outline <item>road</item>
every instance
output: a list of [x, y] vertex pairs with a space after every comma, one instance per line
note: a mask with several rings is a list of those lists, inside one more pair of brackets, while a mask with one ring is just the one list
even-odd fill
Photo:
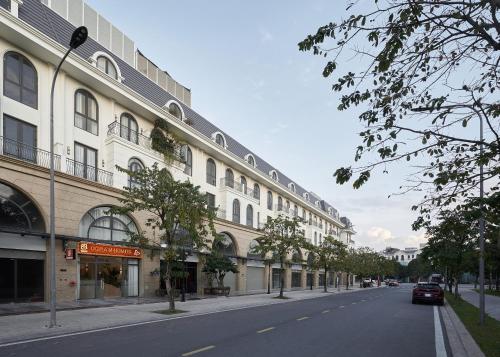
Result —
[[[198, 357], [225, 356], [357, 356], [419, 356], [436, 356], [436, 341], [441, 345], [435, 335], [435, 307], [428, 305], [411, 305], [410, 300], [410, 285], [402, 287], [364, 290], [348, 294], [329, 294], [320, 298], [191, 317], [140, 325], [35, 341], [0, 347], [0, 356], [73, 356], [97, 357], [102, 356], [194, 356]], [[441, 350], [444, 354], [437, 353], [437, 357], [446, 356], [446, 352]]]

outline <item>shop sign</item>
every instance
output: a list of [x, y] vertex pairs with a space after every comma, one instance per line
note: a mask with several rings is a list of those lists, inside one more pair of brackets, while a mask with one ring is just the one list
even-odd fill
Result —
[[65, 259], [70, 260], [74, 260], [75, 258], [75, 249], [71, 249], [67, 248], [65, 250]]
[[134, 258], [138, 259], [142, 258], [142, 250], [138, 248], [112, 245], [91, 243], [89, 242], [79, 242], [77, 248], [77, 252], [80, 254], [96, 255], [105, 256], [121, 257], [128, 258]]

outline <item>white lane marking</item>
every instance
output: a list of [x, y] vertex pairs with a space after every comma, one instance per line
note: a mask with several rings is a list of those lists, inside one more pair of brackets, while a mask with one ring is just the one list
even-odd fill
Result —
[[435, 339], [436, 357], [447, 357], [444, 341], [441, 322], [440, 320], [438, 308], [437, 306], [434, 306], [434, 321], [435, 335]]
[[366, 302], [368, 300], [363, 300], [365, 299], [361, 300], [361, 302]]
[[258, 334], [270, 331], [276, 328], [274, 327], [268, 327], [270, 328], [261, 329], [263, 330], [258, 330], [257, 333], [260, 333]]
[[302, 317], [295, 320], [300, 321], [305, 320], [310, 318], [306, 316], [307, 317]]
[[352, 305], [355, 305], [356, 303], [357, 302], [352, 302]]
[[331, 311], [329, 310], [325, 310], [321, 313], [324, 314], [328, 313]]
[[345, 306], [341, 306], [338, 308], [342, 309], [346, 307]]
[[48, 336], [11, 342], [0, 344], [0, 348], [12, 346], [43, 341], [88, 334], [125, 328], [146, 325], [160, 323], [172, 320], [182, 319], [199, 316], [203, 316], [226, 312], [250, 309], [260, 307], [268, 306], [281, 303], [291, 302], [293, 301], [285, 301], [283, 302], [267, 304], [265, 303], [258, 305], [240, 307], [224, 309], [208, 312], [189, 314], [191, 315], [178, 316], [150, 321], [146, 321], [115, 326], [83, 331], [68, 333], [52, 336]]
[[215, 346], [214, 345], [210, 345], [193, 351], [182, 354], [183, 357], [188, 356], [189, 356], [202, 352], [215, 348]]

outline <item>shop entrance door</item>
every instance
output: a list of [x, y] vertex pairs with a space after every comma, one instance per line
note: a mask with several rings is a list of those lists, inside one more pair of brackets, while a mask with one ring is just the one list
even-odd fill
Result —
[[116, 298], [122, 296], [123, 275], [122, 258], [86, 256], [80, 256], [80, 299], [105, 298]]

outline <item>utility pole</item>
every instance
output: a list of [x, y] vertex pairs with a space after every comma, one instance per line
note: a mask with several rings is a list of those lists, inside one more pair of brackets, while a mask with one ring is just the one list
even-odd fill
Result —
[[[483, 178], [483, 165], [481, 160], [480, 167], [480, 209], [479, 228], [480, 232], [479, 243], [480, 250], [479, 265], [479, 280], [480, 288], [479, 299], [480, 321], [480, 325], [484, 325], [485, 319], [485, 302], [484, 279], [484, 261], [485, 245], [484, 236], [485, 224], [484, 220], [483, 199], [484, 195]], [[484, 149], [483, 146], [483, 119], [481, 114], [480, 117], [480, 157], [482, 157]]]

